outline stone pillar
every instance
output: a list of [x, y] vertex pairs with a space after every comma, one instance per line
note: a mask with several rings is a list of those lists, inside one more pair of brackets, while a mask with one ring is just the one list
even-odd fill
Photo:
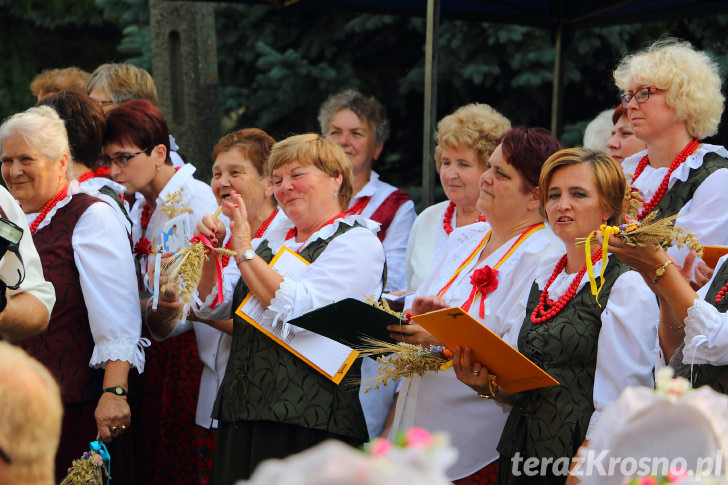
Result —
[[152, 73], [157, 88], [160, 108], [164, 114], [170, 130], [180, 148], [179, 152], [191, 163], [197, 167], [196, 177], [207, 182], [211, 179], [211, 152], [220, 135], [219, 86], [218, 82], [214, 12], [214, 5], [202, 2], [167, 0], [149, 0], [152, 50]]

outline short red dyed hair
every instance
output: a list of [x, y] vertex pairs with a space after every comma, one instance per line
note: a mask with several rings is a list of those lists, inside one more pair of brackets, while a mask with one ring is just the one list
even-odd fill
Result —
[[525, 189], [531, 189], [538, 186], [541, 169], [544, 162], [554, 153], [563, 148], [560, 143], [546, 128], [536, 127], [527, 127], [519, 126], [511, 129], [504, 134], [501, 140], [501, 148], [504, 159], [521, 173], [528, 185]]
[[104, 145], [111, 143], [134, 145], [150, 154], [153, 148], [160, 144], [165, 146], [167, 154], [166, 163], [172, 164], [169, 155], [170, 148], [168, 127], [159, 107], [144, 98], [123, 102], [106, 114], [106, 129], [104, 135]]

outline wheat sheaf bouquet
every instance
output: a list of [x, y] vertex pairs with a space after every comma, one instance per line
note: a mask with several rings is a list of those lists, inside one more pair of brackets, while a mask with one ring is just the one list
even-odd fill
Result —
[[[416, 374], [421, 376], [428, 372], [435, 372], [449, 368], [452, 364], [452, 352], [444, 346], [432, 346], [426, 347], [410, 344], [404, 342], [392, 343], [374, 339], [366, 338], [367, 345], [357, 348], [361, 356], [375, 358], [378, 364], [378, 376], [364, 381], [364, 393], [369, 392], [372, 388], [377, 390], [381, 386], [387, 386], [390, 381], [396, 382], [401, 378], [409, 377]], [[379, 309], [396, 316], [403, 322], [408, 323], [412, 314], [404, 314], [391, 310], [385, 300], [377, 301], [370, 298], [367, 302]]]

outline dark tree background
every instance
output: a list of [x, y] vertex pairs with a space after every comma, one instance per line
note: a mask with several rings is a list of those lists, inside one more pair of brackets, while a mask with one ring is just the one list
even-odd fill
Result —
[[[217, 4], [216, 17], [221, 103], [221, 134], [238, 127], [257, 126], [279, 139], [290, 134], [318, 130], [317, 109], [329, 94], [350, 87], [378, 97], [387, 107], [392, 126], [391, 137], [376, 168], [385, 179], [408, 189], [417, 199], [421, 177], [425, 18], [330, 11], [310, 8], [305, 1], [283, 8], [262, 4], [243, 5]], [[3, 118], [34, 103], [27, 85], [35, 74], [45, 68], [75, 65], [90, 71], [102, 62], [127, 61], [151, 70], [147, 0], [0, 0], [0, 114]], [[549, 126], [554, 49], [551, 32], [537, 28], [460, 20], [442, 19], [440, 27], [438, 86], [438, 118], [469, 102], [489, 103], [517, 124]], [[559, 137], [564, 145], [580, 144], [585, 125], [600, 111], [616, 106], [619, 94], [611, 77], [616, 64], [625, 54], [666, 36], [680, 37], [713, 54], [725, 75], [728, 64], [727, 15], [576, 30], [568, 37], [564, 75], [564, 128]], [[728, 130], [723, 122], [721, 132], [710, 142], [728, 144]]]

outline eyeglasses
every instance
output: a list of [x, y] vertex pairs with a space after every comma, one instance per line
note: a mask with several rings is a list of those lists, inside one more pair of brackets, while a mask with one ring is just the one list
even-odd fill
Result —
[[121, 168], [125, 168], [128, 164], [131, 159], [143, 153], [149, 152], [150, 148], [149, 148], [130, 154], [117, 154], [112, 157], [110, 157], [104, 154], [100, 155], [99, 159], [100, 165], [109, 167], [113, 164]]
[[649, 99], [650, 95], [656, 93], [663, 92], [666, 90], [652, 87], [643, 87], [633, 94], [628, 93], [623, 95], [621, 99], [623, 109], [627, 110], [627, 106], [633, 97], [637, 103], [644, 103]]
[[0, 458], [8, 464], [11, 464], [12, 462], [12, 461], [5, 451], [0, 447]]

